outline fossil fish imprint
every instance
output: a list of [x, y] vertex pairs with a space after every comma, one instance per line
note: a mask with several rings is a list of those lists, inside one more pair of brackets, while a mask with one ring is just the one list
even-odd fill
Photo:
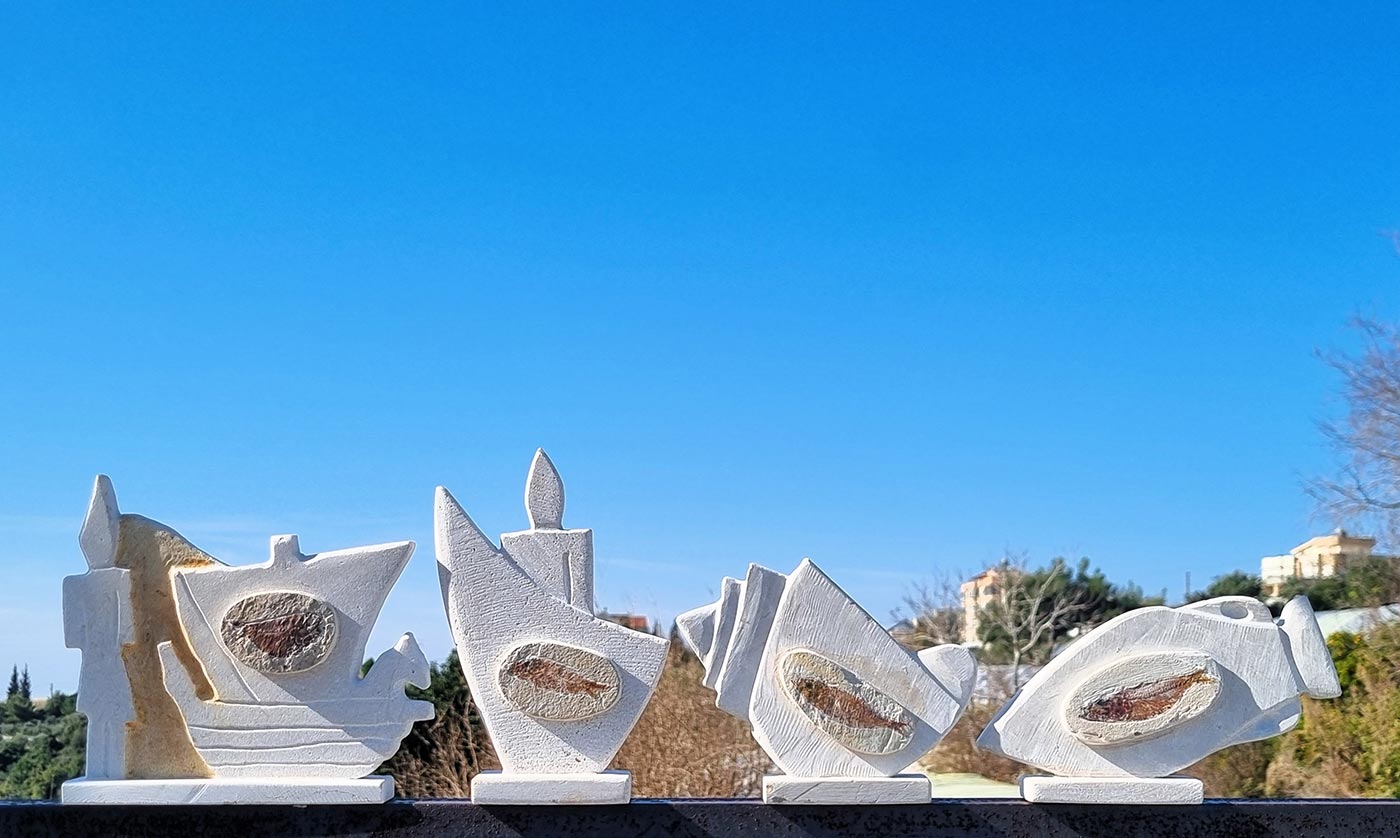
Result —
[[222, 621], [220, 633], [225, 646], [235, 658], [256, 671], [273, 674], [298, 672], [311, 669], [329, 656], [335, 644], [337, 629], [334, 609], [326, 603], [305, 594], [288, 592], [269, 592], [246, 597], [229, 608]]
[[562, 693], [585, 693], [590, 697], [596, 697], [608, 688], [607, 684], [591, 680], [555, 661], [537, 657], [533, 657], [514, 662], [505, 670], [506, 674], [529, 681], [542, 689]]
[[1161, 714], [1176, 704], [1192, 686], [1211, 680], [1202, 668], [1186, 674], [1124, 688], [1105, 698], [1095, 701], [1081, 711], [1081, 718], [1094, 722], [1111, 722], [1142, 721]]
[[506, 656], [499, 669], [498, 682], [505, 697], [518, 709], [536, 719], [562, 721], [582, 720], [601, 714], [612, 707], [620, 697], [621, 687], [616, 669], [608, 659], [584, 649], [554, 643], [530, 642], [516, 647]]
[[1172, 729], [1204, 713], [1221, 693], [1221, 678], [1218, 666], [1209, 656], [1189, 652], [1136, 654], [1095, 671], [1072, 691], [1065, 706], [1065, 723], [1072, 733], [1084, 743], [1109, 744], [1143, 740]]
[[899, 718], [887, 718], [863, 699], [843, 689], [813, 678], [803, 678], [796, 681], [794, 689], [803, 700], [821, 712], [852, 727], [871, 728], [882, 728], [903, 732], [908, 730], [910, 723]]
[[851, 750], [870, 755], [882, 755], [896, 752], [908, 745], [914, 730], [913, 719], [907, 710], [892, 698], [825, 657], [807, 650], [794, 650], [784, 655], [778, 664], [777, 674], [785, 695], [815, 726]]

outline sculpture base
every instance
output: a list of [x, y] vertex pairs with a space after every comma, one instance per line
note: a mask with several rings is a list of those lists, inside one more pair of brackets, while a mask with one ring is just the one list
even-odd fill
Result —
[[628, 804], [631, 799], [632, 784], [630, 771], [611, 770], [596, 774], [527, 774], [487, 771], [479, 773], [472, 779], [471, 790], [472, 802], [482, 805], [601, 805]]
[[932, 785], [928, 777], [921, 774], [904, 774], [891, 777], [825, 777], [815, 778], [774, 775], [765, 776], [763, 782], [763, 801], [769, 804], [825, 805], [862, 804], [929, 804], [932, 796]]
[[1154, 805], [1190, 805], [1203, 803], [1203, 783], [1198, 779], [1180, 776], [1161, 778], [1095, 778], [1043, 776], [1023, 776], [1020, 780], [1021, 795], [1027, 802], [1040, 803]]
[[382, 804], [394, 796], [394, 780], [388, 776], [372, 776], [360, 779], [344, 779], [289, 777], [274, 777], [251, 779], [219, 778], [195, 779], [149, 779], [119, 780], [79, 778], [65, 782], [61, 788], [61, 802], [65, 804], [88, 805], [279, 804], [304, 805], [329, 804]]

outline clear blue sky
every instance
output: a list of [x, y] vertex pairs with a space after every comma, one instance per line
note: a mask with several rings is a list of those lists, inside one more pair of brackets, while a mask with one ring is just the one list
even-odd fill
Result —
[[407, 3], [389, 9], [147, 3], [106, 12], [36, 3], [6, 9], [0, 36], [0, 664], [28, 662], [38, 689], [75, 687], [78, 654], [61, 649], [60, 577], [84, 569], [75, 538], [94, 473], [112, 475], [124, 509], [162, 519], [228, 562], [263, 561], [270, 533], [299, 532], [308, 551], [411, 537], [420, 548], [383, 615], [372, 653], [412, 629], [434, 659], [450, 648], [432, 561], [431, 491], [446, 483], [490, 533], [523, 528], [522, 483], [534, 448], [549, 449], [570, 488], [566, 523], [595, 528], [599, 604], [671, 618], [755, 561], [786, 570], [808, 554], [882, 619], [910, 582], [941, 569], [970, 571], [1011, 550], [1092, 557], [1112, 578], [1179, 595], [1185, 571], [1198, 581], [1286, 549], [1322, 527], [1299, 483], [1329, 462], [1314, 423], [1337, 409], [1316, 347], [1346, 346], [1353, 311], [1396, 317], [1400, 263], [1379, 231], [1400, 226], [1400, 8], [1393, 4], [1041, 4], [1038, 8], [926, 3], [872, 7], [636, 4], [604, 10], [514, 3], [508, 12]]

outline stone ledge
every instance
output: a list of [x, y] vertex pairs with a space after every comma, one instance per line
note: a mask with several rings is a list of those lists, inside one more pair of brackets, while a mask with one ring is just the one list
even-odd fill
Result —
[[550, 836], [625, 838], [632, 836], [737, 836], [913, 838], [919, 836], [986, 838], [1007, 836], [1200, 838], [1281, 835], [1297, 838], [1348, 835], [1376, 838], [1400, 835], [1400, 801], [1366, 800], [1209, 801], [1197, 806], [1032, 805], [1020, 801], [954, 800], [903, 806], [769, 806], [757, 801], [641, 800], [625, 806], [480, 806], [460, 800], [397, 800], [383, 805], [257, 806], [65, 806], [42, 802], [0, 802], [0, 835], [45, 838], [61, 836], [119, 836], [245, 838], [268, 836], [376, 836], [383, 838]]

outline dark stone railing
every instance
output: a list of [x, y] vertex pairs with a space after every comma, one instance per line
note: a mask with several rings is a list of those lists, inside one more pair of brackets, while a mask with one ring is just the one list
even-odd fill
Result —
[[152, 838], [260, 838], [264, 836], [382, 836], [389, 838], [544, 836], [652, 837], [863, 836], [882, 838], [941, 836], [948, 838], [1105, 836], [1109, 838], [1251, 838], [1255, 836], [1357, 838], [1400, 836], [1400, 801], [1364, 800], [1209, 801], [1199, 806], [1032, 805], [1012, 800], [951, 800], [911, 806], [768, 806], [756, 801], [646, 800], [623, 806], [585, 807], [485, 807], [458, 800], [395, 801], [381, 806], [62, 806], [50, 803], [0, 802], [0, 836], [148, 836]]

